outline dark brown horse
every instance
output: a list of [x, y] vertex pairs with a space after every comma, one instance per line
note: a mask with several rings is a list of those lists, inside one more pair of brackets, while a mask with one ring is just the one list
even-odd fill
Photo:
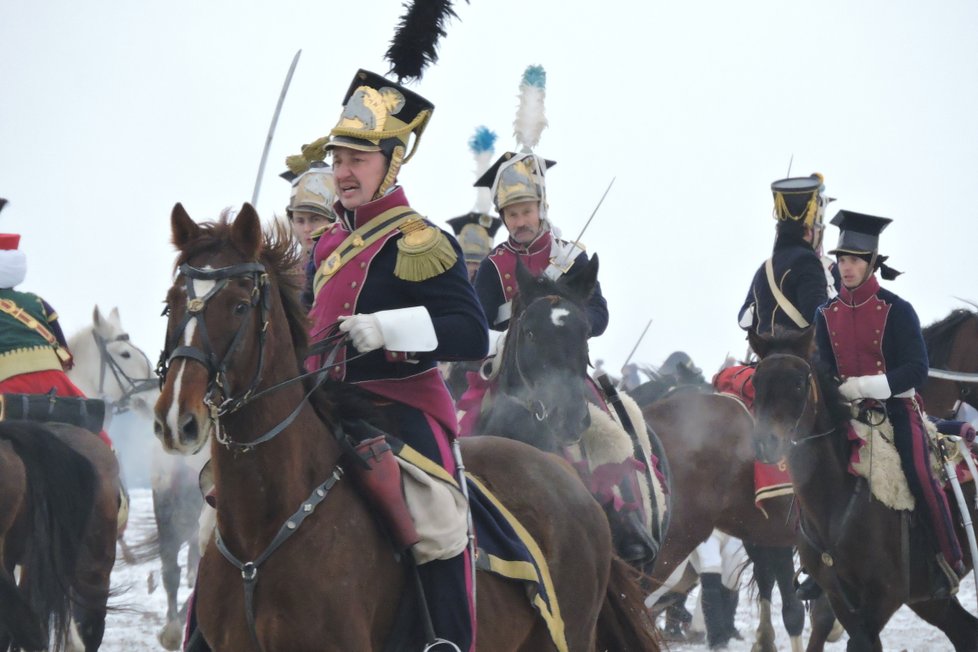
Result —
[[[958, 400], [978, 407], [978, 313], [965, 309], [956, 309], [943, 319], [924, 328], [923, 333], [927, 348], [931, 373], [927, 382], [920, 391], [927, 413], [938, 418], [955, 419]], [[941, 371], [953, 372], [943, 377], [937, 375]]]
[[[882, 651], [879, 633], [896, 610], [904, 604], [947, 635], [956, 651], [978, 651], [978, 621], [953, 598], [934, 599], [932, 592], [931, 564], [923, 560], [934, 555], [919, 525], [911, 523], [906, 513], [891, 509], [871, 497], [865, 480], [849, 473], [850, 445], [847, 431], [851, 412], [831, 378], [811, 365], [812, 330], [803, 333], [772, 339], [751, 337], [751, 345], [761, 358], [754, 378], [758, 431], [763, 450], [770, 460], [787, 457], [800, 514], [799, 551], [802, 563], [824, 589], [835, 613], [849, 634], [848, 651]], [[973, 502], [974, 483], [966, 487], [969, 509]], [[814, 635], [808, 650], [822, 649]]]
[[[170, 450], [186, 453], [201, 449], [210, 437], [213, 469], [219, 503], [217, 530], [225, 546], [239, 560], [258, 560], [244, 567], [244, 575], [210, 543], [198, 571], [197, 610], [201, 631], [214, 650], [381, 650], [388, 641], [406, 583], [405, 569], [363, 498], [344, 476], [344, 458], [337, 427], [353, 408], [348, 391], [331, 387], [310, 393], [296, 379], [304, 356], [306, 324], [288, 273], [297, 260], [284, 228], [264, 238], [254, 209], [246, 203], [234, 221], [196, 225], [179, 204], [173, 210], [172, 229], [182, 271], [168, 294], [168, 345], [185, 347], [171, 361], [157, 409], [157, 433]], [[482, 478], [534, 536], [547, 560], [569, 650], [594, 650], [597, 637], [604, 649], [657, 649], [642, 627], [640, 609], [620, 598], [623, 585], [612, 563], [610, 535], [603, 513], [568, 467], [555, 458], [513, 441], [488, 438], [466, 440], [462, 447], [468, 471]], [[530, 605], [524, 586], [481, 571], [478, 575], [478, 649], [495, 652], [555, 649], [546, 625]], [[210, 390], [220, 380], [224, 401], [214, 405]], [[255, 589], [246, 607], [245, 585]], [[274, 543], [278, 532], [286, 532], [284, 543]]]
[[[666, 398], [643, 407], [645, 417], [662, 442], [671, 468], [672, 515], [669, 529], [652, 574], [656, 585], [663, 585], [682, 562], [717, 529], [743, 540], [755, 564], [755, 576], [761, 590], [761, 619], [757, 633], [755, 650], [769, 652], [776, 650], [773, 629], [770, 624], [770, 602], [773, 585], [777, 582], [782, 598], [782, 616], [794, 651], [800, 650], [804, 618], [803, 606], [795, 596], [792, 584], [793, 568], [791, 549], [795, 542], [793, 513], [791, 496], [777, 496], [764, 501], [765, 514], [755, 505], [753, 419], [741, 403], [729, 397], [690, 389], [675, 392]], [[665, 591], [661, 588], [652, 598], [656, 599]]]
[[[93, 652], [101, 646], [109, 587], [109, 578], [115, 557], [116, 523], [119, 493], [118, 470], [113, 453], [93, 434], [73, 426], [13, 421], [0, 423], [0, 559], [0, 651], [11, 647], [29, 649], [61, 649], [68, 643], [73, 619], [87, 652]], [[13, 569], [22, 566], [19, 586], [13, 581]]]

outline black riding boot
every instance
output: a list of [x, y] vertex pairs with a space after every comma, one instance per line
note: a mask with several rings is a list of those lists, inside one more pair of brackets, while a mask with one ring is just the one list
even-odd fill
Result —
[[743, 640], [742, 636], [736, 627], [735, 622], [736, 611], [739, 600], [739, 591], [722, 586], [725, 623], [729, 637], [736, 640]]
[[715, 649], [726, 646], [730, 638], [730, 633], [727, 624], [727, 610], [725, 596], [726, 589], [722, 584], [720, 573], [702, 573], [700, 576], [702, 605], [705, 624], [707, 631], [707, 641], [710, 648]]

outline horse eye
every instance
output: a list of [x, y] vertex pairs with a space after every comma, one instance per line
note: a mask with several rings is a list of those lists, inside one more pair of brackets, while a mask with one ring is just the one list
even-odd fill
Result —
[[123, 358], [126, 359], [130, 359], [131, 357], [131, 353], [127, 351], [126, 351], [121, 354], [122, 359]]
[[248, 309], [249, 304], [245, 302], [240, 302], [234, 306], [234, 313], [239, 316], [245, 314]]
[[525, 334], [528, 340], [533, 341], [534, 339], [534, 335], [533, 331], [529, 330], [528, 329], [525, 333]]

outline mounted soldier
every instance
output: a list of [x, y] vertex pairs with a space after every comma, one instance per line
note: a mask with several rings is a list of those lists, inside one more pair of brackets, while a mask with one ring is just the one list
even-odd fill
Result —
[[[487, 189], [508, 233], [508, 239], [496, 247], [480, 265], [475, 281], [475, 288], [491, 328], [502, 332], [509, 328], [515, 299], [519, 293], [518, 267], [536, 278], [545, 277], [551, 281], [571, 285], [597, 271], [597, 258], [590, 258], [578, 243], [557, 238], [548, 215], [545, 174], [554, 164], [533, 151], [546, 124], [542, 111], [545, 88], [545, 72], [541, 66], [529, 66], [524, 73], [521, 84], [521, 106], [514, 125], [520, 152], [505, 152], [474, 185]], [[583, 459], [580, 446], [569, 446], [563, 452], [577, 467], [614, 521], [612, 529], [619, 555], [637, 566], [650, 563], [659, 545], [653, 539], [647, 522], [655, 508], [643, 508], [641, 493], [643, 484], [636, 473], [637, 466], [645, 467], [630, 456], [610, 462]], [[477, 432], [479, 419], [485, 427], [485, 396], [492, 396], [492, 385], [500, 372], [498, 362], [488, 374], [469, 374], [470, 388], [459, 402], [459, 409], [467, 412], [462, 423], [462, 434]], [[603, 334], [608, 324], [608, 308], [596, 278], [592, 278], [593, 291], [585, 298], [586, 334], [588, 338]], [[610, 416], [611, 410], [600, 391], [584, 373], [589, 388], [588, 396], [581, 398]], [[633, 443], [622, 425], [612, 425], [600, 437], [624, 438], [625, 448], [631, 452]], [[513, 436], [511, 432], [486, 430], [485, 434]], [[645, 428], [643, 421], [633, 427], [644, 436]], [[603, 421], [628, 418], [618, 414]], [[596, 424], [588, 432], [599, 432]], [[488, 361], [485, 370], [495, 365]], [[595, 489], [601, 477], [601, 489]]]
[[930, 521], [933, 546], [944, 583], [937, 591], [951, 596], [965, 570], [946, 495], [933, 474], [930, 459], [929, 436], [924, 424], [923, 409], [917, 389], [927, 380], [928, 358], [918, 317], [910, 303], [880, 286], [876, 276], [877, 269], [884, 280], [894, 280], [899, 273], [884, 264], [888, 257], [879, 254], [879, 235], [893, 220], [849, 211], [840, 211], [831, 222], [840, 228], [839, 244], [829, 254], [837, 257], [842, 284], [839, 295], [820, 309], [815, 323], [818, 356], [842, 382], [840, 389], [842, 395], [865, 410], [885, 416], [893, 427], [895, 445], [914, 497]]
[[[9, 401], [6, 418], [14, 418], [50, 420], [50, 395], [80, 399], [86, 398], [82, 391], [68, 378], [65, 371], [71, 368], [73, 360], [55, 310], [38, 295], [14, 289], [24, 281], [27, 269], [26, 255], [19, 248], [20, 234], [0, 234], [0, 394], [48, 395], [37, 408], [37, 415], [30, 406], [19, 413], [13, 410], [27, 403]], [[92, 430], [111, 448], [111, 440], [102, 428], [105, 404], [98, 400], [62, 402], [53, 412], [62, 421]], [[0, 199], [0, 211], [7, 200]]]
[[[453, 404], [435, 364], [437, 360], [478, 359], [486, 355], [488, 340], [485, 319], [466, 272], [463, 255], [455, 239], [413, 211], [397, 178], [401, 165], [412, 157], [434, 107], [427, 99], [379, 75], [361, 69], [344, 97], [342, 116], [320, 151], [331, 154], [338, 198], [335, 210], [339, 218], [320, 236], [313, 252], [315, 301], [310, 314], [312, 343], [330, 338], [336, 322], [350, 343], [332, 354], [315, 355], [306, 362], [309, 369], [332, 367], [331, 376], [364, 389], [393, 428], [392, 434], [453, 474], [456, 466], [449, 450], [458, 429]], [[437, 636], [468, 652], [474, 644], [474, 606], [467, 588], [472, 580], [466, 551], [449, 559], [433, 560], [419, 567]]]
[[336, 200], [336, 187], [332, 168], [324, 161], [313, 160], [307, 163], [308, 169], [297, 174], [290, 169], [279, 175], [291, 183], [290, 201], [286, 209], [286, 213], [293, 235], [301, 246], [303, 266], [297, 271], [304, 277], [302, 301], [307, 310], [311, 308], [314, 299], [312, 287], [315, 268], [312, 262], [312, 251], [318, 238], [327, 227], [335, 222], [337, 217], [334, 207]]
[[[553, 281], [565, 275], [573, 276], [585, 267], [589, 258], [579, 243], [565, 241], [555, 236], [548, 212], [545, 179], [546, 171], [556, 163], [532, 152], [547, 122], [542, 113], [542, 102], [524, 100], [515, 124], [517, 140], [522, 147], [519, 153], [505, 152], [476, 183], [477, 187], [487, 188], [508, 232], [508, 239], [493, 250], [479, 268], [475, 283], [478, 295], [492, 329], [502, 331], [507, 328], [512, 308], [512, 301], [518, 291], [515, 275], [516, 264], [523, 264], [535, 277], [544, 274]], [[592, 338], [603, 334], [608, 324], [608, 308], [598, 283], [588, 304]], [[542, 67], [530, 65], [525, 72], [522, 87], [528, 89], [527, 93], [542, 93], [545, 85], [545, 73]]]
[[[492, 249], [495, 236], [502, 224], [502, 220], [491, 213], [491, 199], [487, 188], [478, 188], [476, 205], [468, 213], [447, 220], [462, 250], [470, 282], [474, 284], [476, 275], [480, 266]], [[479, 362], [467, 361], [440, 362], [439, 366], [453, 399], [457, 401], [464, 392], [468, 383], [466, 374], [478, 371]], [[496, 134], [483, 126], [479, 126], [467, 143], [475, 159], [477, 178], [481, 177], [488, 168], [493, 155]]]
[[823, 220], [825, 208], [833, 199], [826, 196], [823, 177], [817, 173], [807, 177], [786, 178], [773, 182], [771, 187], [774, 198], [774, 216], [777, 221], [775, 242], [772, 255], [756, 272], [739, 315], [740, 328], [762, 334], [770, 334], [778, 327], [794, 330], [804, 329], [812, 323], [817, 308], [829, 298], [829, 284], [819, 254], [824, 229]]

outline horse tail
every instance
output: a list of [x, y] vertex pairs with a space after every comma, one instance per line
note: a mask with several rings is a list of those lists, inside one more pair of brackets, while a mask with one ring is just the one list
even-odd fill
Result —
[[658, 635], [653, 622], [645, 609], [643, 593], [639, 585], [639, 573], [619, 557], [613, 556], [610, 575], [605, 598], [598, 617], [597, 634], [597, 650], [614, 650], [622, 652], [656, 652], [660, 649]]
[[0, 422], [0, 439], [9, 441], [21, 459], [26, 471], [27, 485], [27, 536], [21, 583], [29, 600], [29, 607], [41, 624], [52, 623], [54, 638], [50, 643], [52, 649], [62, 649], [67, 643], [71, 623], [72, 589], [76, 584], [76, 566], [90, 516], [93, 510], [96, 484], [95, 470], [89, 461], [44, 427], [28, 422]]

